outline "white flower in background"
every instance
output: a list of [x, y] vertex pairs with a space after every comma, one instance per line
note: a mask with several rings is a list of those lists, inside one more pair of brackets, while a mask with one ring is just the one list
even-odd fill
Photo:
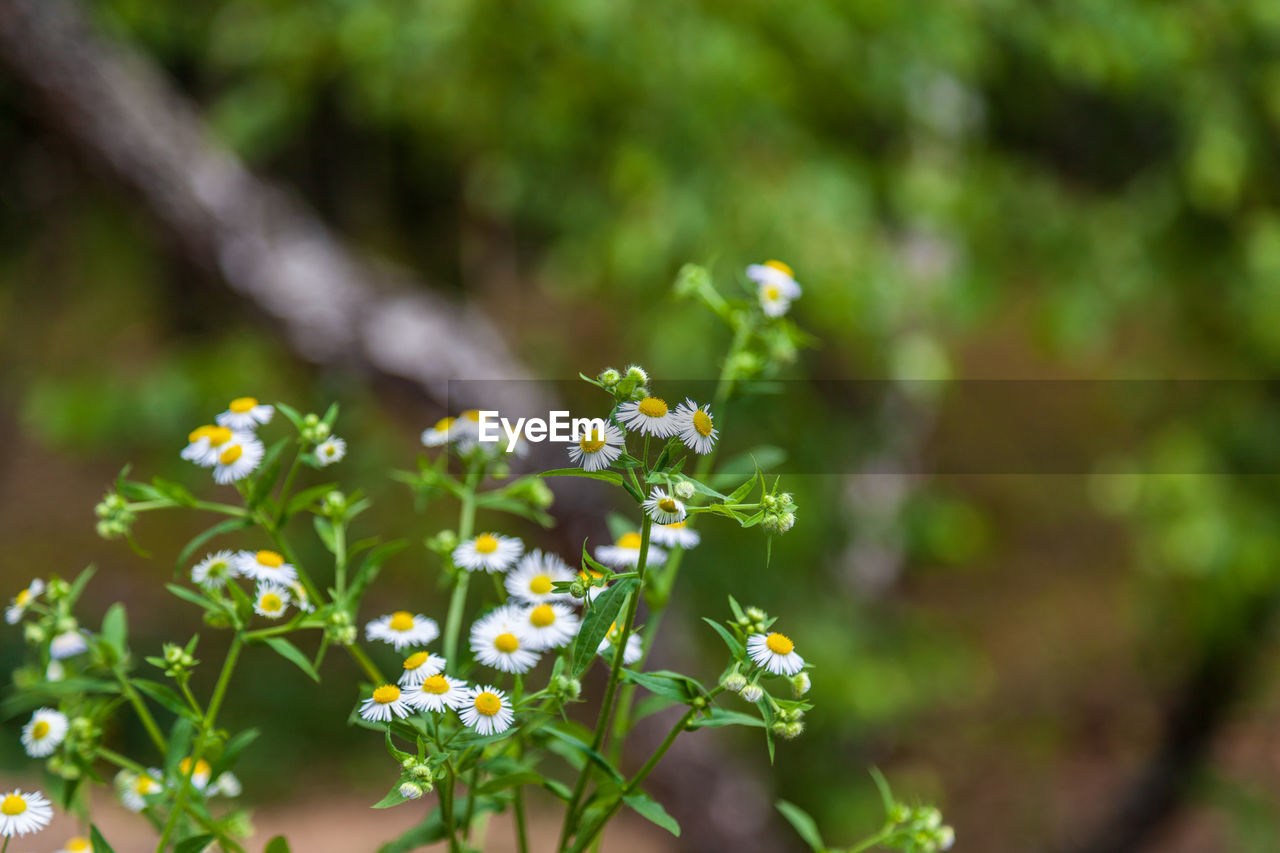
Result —
[[315, 611], [315, 605], [311, 602], [309, 594], [304, 586], [298, 580], [287, 585], [292, 597], [294, 605], [304, 612], [311, 613]]
[[[20, 790], [16, 789], [0, 797], [0, 837], [7, 839], [40, 831], [46, 827], [52, 818], [53, 812], [50, 801], [39, 791], [24, 793]], [[8, 841], [4, 843], [7, 848]]]
[[465, 452], [475, 447], [479, 440], [479, 432], [480, 412], [477, 408], [462, 411], [449, 427], [450, 441], [455, 443], [460, 451]]
[[376, 640], [390, 644], [398, 651], [413, 646], [425, 646], [440, 636], [436, 621], [421, 614], [414, 614], [408, 611], [397, 611], [369, 622], [366, 626], [366, 639], [372, 641]]
[[775, 632], [767, 635], [762, 633], [752, 635], [747, 641], [747, 651], [752, 660], [772, 674], [791, 676], [801, 671], [804, 666], [804, 661], [794, 650], [794, 643], [786, 636]]
[[71, 630], [55, 636], [50, 643], [50, 655], [53, 660], [63, 660], [81, 653], [89, 648], [83, 632], [76, 630]]
[[215, 436], [222, 436], [222, 441], [230, 440], [231, 436], [231, 430], [211, 424], [197, 427], [188, 434], [188, 444], [180, 453], [180, 458], [202, 465], [206, 467], [213, 462], [203, 461], [208, 457], [211, 446], [211, 438]]
[[520, 612], [524, 620], [525, 633], [529, 647], [540, 651], [558, 648], [568, 645], [578, 631], [580, 620], [573, 610], [567, 605], [562, 603], [541, 603], [524, 608]]
[[661, 438], [671, 437], [676, 431], [676, 421], [665, 400], [653, 397], [645, 397], [641, 400], [624, 402], [618, 407], [617, 418], [627, 429], [639, 431], [642, 435], [650, 435]]
[[[597, 652], [611, 667], [615, 656], [620, 629], [615, 622], [598, 645]], [[641, 638], [637, 632], [633, 632], [628, 636], [623, 658], [623, 664], [628, 667], [639, 661], [643, 655], [643, 650]]]
[[687, 527], [687, 521], [682, 521], [669, 524], [656, 524], [652, 526], [650, 537], [652, 542], [665, 547], [677, 547], [689, 549], [698, 545], [700, 541], [700, 535], [695, 531]]
[[209, 784], [212, 768], [207, 760], [201, 759], [196, 762], [193, 770], [191, 757], [186, 757], [179, 762], [176, 784], [180, 784], [190, 773], [190, 782], [196, 790], [203, 792]]
[[468, 700], [468, 688], [467, 682], [439, 673], [426, 677], [421, 683], [405, 688], [405, 701], [413, 708], [420, 711], [441, 712], [449, 708], [458, 709]]
[[257, 399], [250, 397], [240, 397], [231, 401], [227, 410], [217, 416], [216, 421], [221, 426], [240, 431], [254, 430], [257, 426], [270, 422], [274, 413], [273, 406], [259, 403]]
[[573, 582], [574, 573], [567, 563], [558, 556], [535, 549], [520, 559], [516, 569], [506, 575], [505, 584], [507, 591], [512, 597], [528, 602], [537, 604], [553, 601], [566, 601], [572, 597], [567, 593], [555, 593], [552, 585], [557, 582]]
[[360, 713], [364, 719], [373, 722], [387, 722], [394, 718], [402, 718], [410, 714], [410, 708], [404, 699], [400, 686], [385, 684], [373, 690], [371, 697], [365, 700], [361, 706]]
[[509, 673], [524, 673], [538, 663], [540, 655], [533, 647], [525, 629], [525, 621], [518, 612], [509, 607], [500, 607], [475, 622], [470, 630], [470, 647], [477, 661], [485, 665]]
[[654, 487], [651, 491], [649, 498], [643, 502], [642, 507], [654, 522], [661, 524], [669, 524], [683, 521], [687, 515], [684, 504], [662, 488]]
[[146, 773], [140, 774], [125, 770], [121, 770], [115, 777], [115, 783], [124, 806], [131, 812], [141, 812], [148, 804], [146, 798], [161, 792], [162, 788], [161, 780], [162, 776], [160, 771], [155, 768], [149, 768]]
[[[638, 566], [642, 541], [640, 534], [635, 532], [629, 532], [618, 538], [612, 546], [600, 546], [595, 549], [595, 557], [600, 562], [616, 568], [634, 568]], [[648, 550], [647, 566], [660, 566], [665, 562], [666, 554], [662, 549], [651, 545]]]
[[69, 726], [67, 718], [62, 712], [48, 708], [41, 708], [35, 711], [31, 719], [22, 729], [21, 742], [28, 755], [39, 758], [46, 757], [53, 753], [66, 736]]
[[701, 455], [711, 453], [718, 437], [713, 418], [707, 405], [699, 407], [693, 400], [687, 398], [684, 402], [678, 406], [674, 415], [677, 426], [676, 433], [688, 448]]
[[460, 544], [454, 549], [452, 556], [455, 565], [471, 571], [504, 572], [516, 562], [523, 552], [524, 546], [520, 539], [493, 533], [483, 533]]
[[463, 723], [482, 735], [489, 735], [503, 732], [510, 728], [514, 719], [514, 713], [504, 692], [495, 687], [487, 686], [470, 688], [466, 697], [466, 702], [459, 708], [459, 715]]
[[606, 423], [603, 432], [599, 429], [585, 431], [577, 442], [568, 446], [568, 454], [571, 461], [580, 466], [586, 471], [596, 471], [609, 467], [623, 454], [625, 447], [625, 437], [621, 429], [611, 423]]
[[451, 438], [451, 428], [456, 418], [446, 417], [439, 420], [434, 426], [423, 431], [421, 438], [423, 445], [429, 447], [435, 447], [447, 444]]
[[285, 615], [288, 607], [292, 601], [292, 596], [288, 587], [271, 581], [263, 581], [258, 584], [255, 595], [254, 610], [256, 614], [272, 619], [278, 619]]
[[332, 436], [319, 444], [315, 449], [314, 454], [317, 464], [323, 467], [339, 462], [346, 456], [347, 444], [343, 438]]
[[5, 619], [8, 624], [16, 624], [24, 614], [27, 608], [43, 593], [45, 586], [43, 580], [37, 578], [32, 580], [27, 587], [19, 591], [6, 609]]
[[235, 568], [240, 575], [258, 582], [270, 582], [286, 586], [298, 580], [297, 572], [294, 566], [286, 562], [283, 556], [277, 552], [268, 550], [254, 551], [241, 551], [235, 557]]
[[403, 671], [397, 683], [404, 687], [411, 687], [422, 683], [426, 678], [444, 671], [447, 661], [442, 657], [426, 651], [419, 651], [404, 659], [402, 667]]
[[93, 853], [92, 845], [89, 839], [82, 836], [75, 836], [67, 841], [56, 853]]
[[222, 550], [209, 554], [192, 568], [191, 575], [192, 581], [206, 589], [220, 589], [224, 587], [229, 579], [235, 577], [238, 573], [237, 565], [238, 559], [236, 553], [229, 550]]
[[218, 453], [213, 469], [213, 477], [218, 484], [223, 485], [243, 479], [253, 473], [261, 462], [265, 454], [265, 449], [261, 441], [255, 438], [237, 436], [222, 446]]
[[755, 264], [748, 266], [746, 271], [747, 277], [757, 284], [759, 301], [765, 314], [771, 317], [781, 316], [787, 312], [792, 301], [801, 295], [800, 285], [795, 280], [793, 270], [787, 265], [777, 260], [770, 260], [762, 264]]
[[231, 771], [227, 771], [220, 774], [209, 791], [213, 794], [229, 797], [238, 797], [242, 792], [242, 785], [236, 776]]

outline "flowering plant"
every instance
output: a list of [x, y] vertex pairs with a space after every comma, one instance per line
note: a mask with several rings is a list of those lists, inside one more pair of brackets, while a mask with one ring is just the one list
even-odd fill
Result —
[[[440, 608], [425, 595], [393, 612], [357, 621], [366, 592], [405, 542], [353, 538], [372, 502], [333, 483], [299, 486], [303, 469], [324, 471], [344, 458], [348, 445], [334, 434], [337, 405], [320, 416], [243, 397], [191, 434], [181, 457], [210, 470], [215, 483], [235, 489], [235, 502], [210, 501], [173, 482], [119, 479], [97, 508], [102, 536], [132, 538], [132, 522], [143, 512], [178, 509], [222, 516], [177, 555], [191, 582], [167, 588], [202, 615], [205, 626], [231, 635], [212, 694], [198, 698], [190, 684], [200, 648], [197, 635], [140, 658], [131, 647], [124, 605], [110, 605], [97, 632], [86, 629], [74, 613], [93, 573], [33, 582], [13, 599], [5, 618], [24, 625], [29, 661], [16, 675], [9, 710], [34, 711], [21, 739], [61, 783], [57, 802], [88, 820], [84, 786], [111, 765], [121, 802], [151, 822], [158, 835], [157, 851], [239, 850], [251, 831], [245, 811], [218, 805], [242, 790], [233, 768], [259, 731], [226, 732], [218, 721], [238, 664], [245, 652], [274, 652], [316, 681], [331, 648], [351, 657], [365, 677], [347, 721], [372, 732], [388, 755], [388, 794], [373, 807], [390, 808], [432, 795], [426, 819], [381, 849], [392, 853], [443, 840], [454, 852], [482, 847], [487, 814], [513, 811], [519, 849], [528, 850], [525, 789], [535, 785], [564, 803], [559, 850], [588, 851], [624, 807], [678, 835], [680, 826], [641, 786], [681, 733], [726, 726], [758, 727], [772, 758], [776, 740], [799, 737], [809, 708], [810, 668], [774, 615], [728, 598], [728, 618], [704, 620], [724, 644], [723, 666], [715, 683], [644, 665], [687, 554], [701, 543], [694, 522], [712, 515], [770, 540], [795, 525], [796, 502], [758, 469], [725, 493], [709, 486], [721, 427], [716, 419], [741, 380], [767, 374], [793, 355], [801, 336], [784, 314], [801, 291], [786, 265], [772, 262], [747, 269], [755, 299], [725, 299], [700, 266], [682, 269], [676, 291], [698, 299], [726, 322], [734, 336], [711, 401], [668, 404], [639, 365], [582, 378], [601, 391], [604, 423], [567, 446], [568, 466], [512, 479], [506, 460], [526, 443], [485, 440], [476, 409], [442, 420], [421, 435], [428, 452], [414, 472], [396, 472], [424, 511], [447, 499], [458, 504], [457, 525], [425, 540], [451, 590]], [[565, 559], [500, 531], [503, 514], [550, 525], [548, 477], [586, 477], [616, 488], [634, 504], [634, 515], [615, 522], [616, 540]], [[886, 827], [853, 850], [880, 844], [911, 851], [945, 849], [951, 842], [935, 811], [897, 805], [877, 775], [885, 795]], [[8, 841], [47, 825], [54, 805], [41, 793], [0, 795], [0, 836]], [[637, 770], [623, 772], [622, 747], [638, 719], [675, 707], [669, 733]], [[127, 708], [142, 722], [155, 751], [145, 759], [121, 754], [107, 743], [108, 719]], [[573, 719], [593, 664], [605, 670], [593, 726]], [[778, 807], [815, 850], [827, 850], [808, 815], [785, 801]], [[303, 562], [293, 542], [304, 531], [317, 536], [328, 558]], [[93, 824], [77, 849], [110, 850]], [[267, 446], [278, 413], [292, 429]], [[378, 664], [376, 648], [396, 655], [393, 673]], [[268, 853], [288, 851], [285, 839], [269, 842]], [[207, 551], [215, 538], [235, 547]]]

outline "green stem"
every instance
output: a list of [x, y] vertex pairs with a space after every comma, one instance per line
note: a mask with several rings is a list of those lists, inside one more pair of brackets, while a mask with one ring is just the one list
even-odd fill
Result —
[[111, 763], [123, 769], [136, 773], [145, 773], [146, 769], [140, 764], [120, 754], [106, 748], [98, 746], [95, 750], [98, 756]]
[[468, 790], [467, 803], [463, 821], [463, 839], [470, 840], [471, 828], [478, 785], [479, 770], [480, 770], [478, 757], [474, 766], [473, 765], [468, 782]]
[[[456, 675], [459, 664], [456, 657], [458, 639], [471, 573], [465, 570], [459, 570], [454, 566], [457, 577], [446, 619], [443, 653], [450, 671]], [[461, 499], [461, 503], [458, 532], [459, 541], [465, 541], [472, 536], [476, 511], [476, 492], [484, 467], [483, 462], [473, 462], [468, 471]]]
[[197, 715], [202, 717], [204, 713], [198, 702], [190, 690], [189, 686], [184, 679], [179, 685], [184, 696], [192, 709]]
[[440, 802], [451, 853], [459, 849], [458, 841], [456, 835], [456, 829], [454, 813], [454, 786], [456, 775], [450, 760], [446, 764], [447, 773], [445, 782], [440, 791]]
[[890, 837], [893, 832], [893, 826], [884, 828], [878, 833], [847, 849], [846, 853], [861, 853], [874, 847], [879, 845]]
[[283, 522], [286, 514], [288, 501], [294, 480], [300, 467], [302, 456], [302, 450], [301, 445], [296, 452], [279, 495], [279, 503], [273, 526], [279, 528]]
[[113, 673], [120, 684], [123, 692], [136, 712], [152, 741], [163, 756], [167, 749], [166, 740], [153, 716], [142, 698], [118, 669], [113, 669]]
[[380, 671], [374, 663], [359, 645], [352, 643], [346, 647], [350, 655], [353, 659], [371, 679], [375, 687], [386, 683]]
[[518, 853], [528, 853], [529, 847], [526, 817], [522, 786], [516, 788], [514, 796], [514, 811], [516, 826], [516, 836]]

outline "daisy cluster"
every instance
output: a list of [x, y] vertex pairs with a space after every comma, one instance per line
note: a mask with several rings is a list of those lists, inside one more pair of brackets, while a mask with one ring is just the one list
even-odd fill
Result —
[[47, 583], [43, 579], [35, 578], [11, 597], [5, 611], [5, 622], [12, 626], [24, 621], [24, 637], [29, 644], [41, 650], [43, 660], [48, 661], [43, 673], [46, 681], [62, 681], [67, 675], [67, 667], [78, 663], [80, 657], [89, 651], [89, 636], [70, 612], [77, 593], [65, 580], [55, 577]]
[[314, 612], [315, 608], [304, 585], [300, 582], [297, 569], [278, 552], [270, 550], [247, 551], [220, 550], [208, 554], [191, 568], [191, 580], [206, 592], [219, 597], [230, 583], [238, 579], [249, 581], [253, 586], [252, 594], [253, 610], [257, 615], [273, 620], [283, 618], [292, 606], [305, 613]]
[[[721, 679], [721, 686], [727, 691], [739, 694], [745, 701], [760, 706], [772, 733], [791, 740], [804, 732], [803, 716], [812, 706], [801, 700], [811, 688], [810, 667], [798, 652], [792, 639], [787, 635], [772, 629], [775, 620], [759, 607], [743, 608], [730, 596], [730, 602], [735, 618], [728, 623], [731, 634], [721, 633], [734, 657], [734, 662]], [[779, 698], [767, 689], [767, 682], [780, 679], [786, 681], [795, 700]]]

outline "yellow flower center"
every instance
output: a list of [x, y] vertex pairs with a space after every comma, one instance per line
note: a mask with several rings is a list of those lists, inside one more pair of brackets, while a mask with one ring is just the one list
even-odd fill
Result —
[[216, 447], [221, 445], [232, 439], [233, 434], [229, 428], [223, 427], [210, 427], [205, 435], [208, 439], [211, 446]]
[[209, 437], [221, 428], [214, 425], [203, 425], [190, 432], [188, 436], [189, 443], [193, 443], [204, 437]]
[[373, 690], [372, 698], [376, 703], [385, 705], [394, 702], [399, 699], [401, 692], [398, 686], [392, 685], [384, 685]]
[[781, 295], [779, 289], [776, 285], [768, 284], [763, 289], [764, 298], [769, 301], [775, 301], [779, 299]]
[[660, 398], [646, 397], [639, 402], [638, 407], [639, 413], [647, 417], [656, 418], [664, 417], [668, 412], [668, 406], [666, 402]]
[[263, 550], [256, 553], [256, 561], [261, 565], [273, 568], [280, 568], [284, 563], [284, 559], [282, 555], [276, 552], [267, 550]]
[[537, 627], [542, 628], [552, 625], [556, 619], [556, 615], [554, 610], [549, 604], [543, 604], [534, 608], [530, 613], [529, 619], [531, 624]]
[[578, 576], [584, 583], [588, 583], [593, 579], [602, 578], [603, 574], [594, 570], [579, 571]]
[[326, 455], [331, 456], [336, 455], [337, 451], [336, 445], [330, 444], [325, 447], [325, 451]]
[[595, 453], [599, 451], [606, 445], [606, 441], [603, 432], [597, 429], [593, 432], [589, 432], [578, 441], [583, 452], [590, 453]]
[[26, 802], [23, 798], [13, 794], [10, 794], [0, 801], [0, 813], [9, 816], [16, 816], [25, 812], [28, 806]]
[[630, 532], [625, 534], [617, 540], [615, 547], [638, 550], [642, 543], [642, 538], [637, 532]]
[[15, 598], [15, 604], [21, 607], [25, 606], [31, 599], [31, 593], [29, 588], [20, 591]]
[[537, 595], [545, 595], [551, 592], [553, 587], [553, 583], [550, 577], [546, 575], [538, 575], [531, 580], [529, 584], [529, 588], [531, 592]]
[[219, 461], [223, 466], [232, 464], [241, 458], [243, 451], [242, 445], [233, 445], [221, 453], [219, 457]]
[[[135, 792], [141, 795], [147, 795], [153, 792], [158, 785], [153, 778], [148, 775], [139, 775], [135, 781], [134, 786]], [[184, 761], [189, 767], [189, 759]], [[184, 775], [186, 770], [183, 770]]]
[[792, 641], [784, 635], [777, 633], [770, 633], [766, 639], [766, 645], [769, 650], [779, 655], [788, 655], [792, 653], [794, 649], [794, 645]]
[[471, 410], [467, 410], [461, 413], [460, 417], [466, 418], [467, 420], [478, 423], [480, 420], [480, 411], [475, 409]]
[[50, 725], [46, 720], [41, 720], [36, 722], [31, 731], [31, 735], [34, 739], [39, 740], [45, 738], [50, 732]]
[[764, 265], [782, 272], [788, 276], [794, 278], [794, 273], [791, 267], [783, 262], [776, 260], [766, 260]]
[[76, 837], [69, 840], [65, 845], [65, 849], [74, 853], [81, 851], [91, 851], [92, 849], [90, 841], [82, 837]]
[[414, 670], [426, 663], [431, 654], [427, 652], [419, 652], [409, 656], [404, 662], [402, 667], [406, 670]]
[[515, 652], [519, 647], [519, 639], [513, 634], [508, 632], [500, 634], [494, 638], [494, 647], [500, 652], [509, 654]]
[[445, 417], [437, 421], [433, 428], [436, 432], [446, 432], [455, 419], [452, 417]]
[[[211, 769], [210, 765], [205, 759], [200, 759], [196, 764], [193, 776], [207, 775]], [[187, 757], [182, 760], [179, 765], [180, 773], [185, 776], [190, 772], [191, 764], [191, 758]], [[138, 779], [152, 781], [149, 776], [141, 775]]]
[[486, 716], [495, 716], [502, 708], [502, 701], [497, 695], [486, 691], [477, 695], [474, 701], [475, 708], [480, 713]]
[[451, 686], [443, 675], [438, 674], [425, 679], [420, 688], [425, 692], [437, 695], [442, 695], [448, 692]]
[[260, 602], [261, 609], [272, 612], [282, 609], [282, 602], [279, 596], [274, 593], [268, 592], [263, 595]]
[[258, 405], [257, 399], [252, 397], [242, 397], [232, 400], [229, 406], [230, 411], [240, 414], [248, 413]]
[[389, 622], [389, 627], [393, 630], [400, 632], [404, 632], [410, 630], [414, 627], [414, 618], [412, 614], [406, 611], [398, 611], [393, 613]]
[[668, 497], [658, 501], [657, 504], [658, 508], [664, 512], [670, 513], [674, 513], [678, 511], [678, 507], [676, 501], [672, 498]]
[[699, 409], [693, 415], [692, 422], [695, 429], [698, 433], [704, 437], [709, 437], [713, 430], [714, 426], [711, 416], [703, 410]]
[[499, 543], [496, 537], [486, 533], [477, 537], [475, 541], [475, 549], [478, 553], [485, 554], [492, 554], [498, 549]]
[[682, 520], [683, 521], [674, 522], [663, 526], [668, 528], [677, 529], [682, 529], [687, 526], [687, 522]]

